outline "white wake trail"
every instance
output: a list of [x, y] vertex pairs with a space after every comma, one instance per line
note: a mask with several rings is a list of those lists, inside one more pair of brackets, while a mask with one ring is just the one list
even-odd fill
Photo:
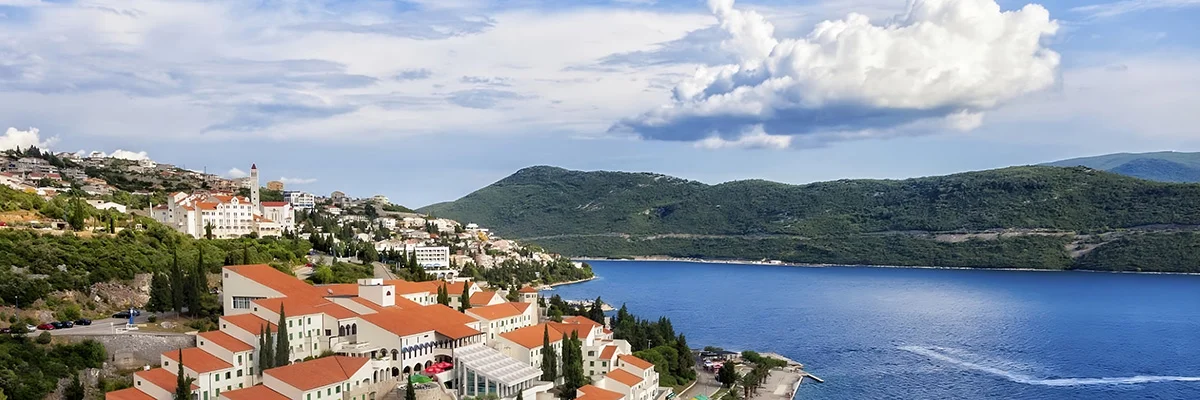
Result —
[[1128, 377], [1074, 378], [1043, 379], [965, 360], [950, 355], [948, 349], [941, 349], [933, 347], [904, 346], [899, 349], [934, 359], [956, 365], [963, 368], [998, 376], [1010, 381], [1025, 384], [1045, 386], [1119, 385], [1126, 385], [1165, 382], [1200, 382], [1200, 377], [1178, 376], [1163, 376], [1143, 375]]

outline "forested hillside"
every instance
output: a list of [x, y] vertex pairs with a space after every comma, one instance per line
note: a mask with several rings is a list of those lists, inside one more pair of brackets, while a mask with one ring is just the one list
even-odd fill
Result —
[[[1019, 167], [904, 180], [845, 180], [798, 185], [752, 180], [710, 185], [656, 174], [570, 171], [552, 167], [531, 167], [453, 202], [431, 205], [419, 211], [494, 227], [500, 234], [541, 244], [552, 251], [579, 256], [625, 256], [656, 255], [715, 258], [770, 259], [810, 263], [921, 265], [980, 267], [1200, 270], [1200, 266], [1184, 265], [1168, 256], [1193, 250], [1166, 244], [1160, 253], [1131, 261], [1126, 257], [1106, 256], [1120, 246], [1141, 246], [1169, 238], [1163, 231], [1181, 230], [1190, 235], [1191, 226], [1200, 225], [1200, 185], [1154, 182], [1086, 168]], [[1144, 232], [1142, 239], [1128, 245], [1127, 233]]]

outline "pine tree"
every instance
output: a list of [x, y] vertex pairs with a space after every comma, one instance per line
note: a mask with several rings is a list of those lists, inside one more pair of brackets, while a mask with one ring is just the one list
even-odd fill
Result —
[[459, 311], [464, 312], [466, 310], [471, 308], [469, 291], [470, 285], [469, 283], [464, 283], [463, 287], [463, 291], [460, 297], [460, 302]]
[[194, 380], [186, 376], [183, 366], [184, 364], [182, 349], [180, 349], [178, 354], [177, 385], [174, 396], [174, 400], [191, 400], [191, 386]]
[[692, 352], [687, 344], [685, 335], [680, 334], [675, 342], [675, 347], [677, 355], [677, 362], [672, 364], [678, 365], [678, 371], [673, 371], [674, 376], [685, 378], [689, 380], [695, 379], [696, 375], [694, 368], [695, 363]]
[[603, 303], [600, 297], [597, 297], [588, 312], [588, 318], [598, 323], [603, 323], [604, 318]]
[[544, 334], [542, 352], [542, 370], [543, 372], [541, 380], [547, 382], [555, 382], [557, 378], [557, 368], [558, 358], [551, 344], [548, 329], [548, 325], [544, 327]]
[[171, 273], [172, 305], [177, 314], [181, 314], [185, 303], [185, 277], [178, 261], [177, 249], [177, 245], [172, 244], [172, 268]]
[[172, 294], [172, 289], [168, 277], [161, 273], [155, 273], [152, 278], [150, 290], [150, 299], [146, 306], [146, 310], [158, 312], [171, 310], [174, 306], [174, 302]]
[[289, 365], [290, 347], [287, 327], [286, 324], [286, 315], [282, 303], [280, 306], [278, 328], [275, 349], [274, 347], [275, 357], [274, 367]]
[[581, 342], [578, 337], [577, 331], [573, 331], [569, 339], [564, 333], [563, 344], [563, 376], [564, 382], [563, 393], [566, 398], [573, 399], [577, 396], [576, 390], [586, 384], [586, 377], [583, 370]]
[[203, 305], [202, 307], [203, 297], [208, 294], [207, 275], [204, 266], [203, 251], [202, 246], [198, 246], [198, 261], [196, 266], [191, 275], [187, 302], [189, 314], [193, 316], [198, 316], [202, 313]]
[[406, 382], [405, 400], [416, 400], [416, 396], [414, 386], [411, 377], [406, 379], [407, 384]]

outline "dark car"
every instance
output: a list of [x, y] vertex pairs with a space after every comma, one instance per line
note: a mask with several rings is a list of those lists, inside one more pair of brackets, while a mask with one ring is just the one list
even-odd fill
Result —
[[75, 325], [91, 325], [92, 321], [86, 318], [82, 318], [75, 321], [74, 322]]
[[122, 311], [112, 315], [112, 318], [127, 319], [131, 316], [129, 311]]
[[71, 328], [75, 326], [74, 322], [70, 321], [61, 321], [61, 323], [62, 327], [59, 329]]
[[7, 328], [0, 328], [0, 334], [7, 334], [12, 333], [12, 330], [13, 329], [5, 327]]
[[48, 323], [52, 326], [53, 326], [53, 329], [61, 329], [64, 327], [62, 323], [60, 322], [54, 321], [56, 322], [52, 322]]
[[37, 329], [42, 330], [54, 330], [55, 328], [52, 324], [48, 323], [44, 323], [42, 324], [37, 326]]

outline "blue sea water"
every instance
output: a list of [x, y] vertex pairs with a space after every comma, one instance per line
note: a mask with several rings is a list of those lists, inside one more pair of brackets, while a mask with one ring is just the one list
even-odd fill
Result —
[[713, 345], [736, 350], [748, 349], [776, 352], [805, 364], [809, 371], [827, 380], [825, 384], [803, 384], [796, 399], [1200, 399], [1200, 276], [1096, 273], [842, 267], [813, 268], [655, 261], [590, 261], [599, 279], [584, 283], [559, 287], [545, 295], [559, 294], [566, 299], [593, 299], [598, 296], [618, 307], [624, 302], [632, 312], [646, 319], [666, 315], [693, 347]]

